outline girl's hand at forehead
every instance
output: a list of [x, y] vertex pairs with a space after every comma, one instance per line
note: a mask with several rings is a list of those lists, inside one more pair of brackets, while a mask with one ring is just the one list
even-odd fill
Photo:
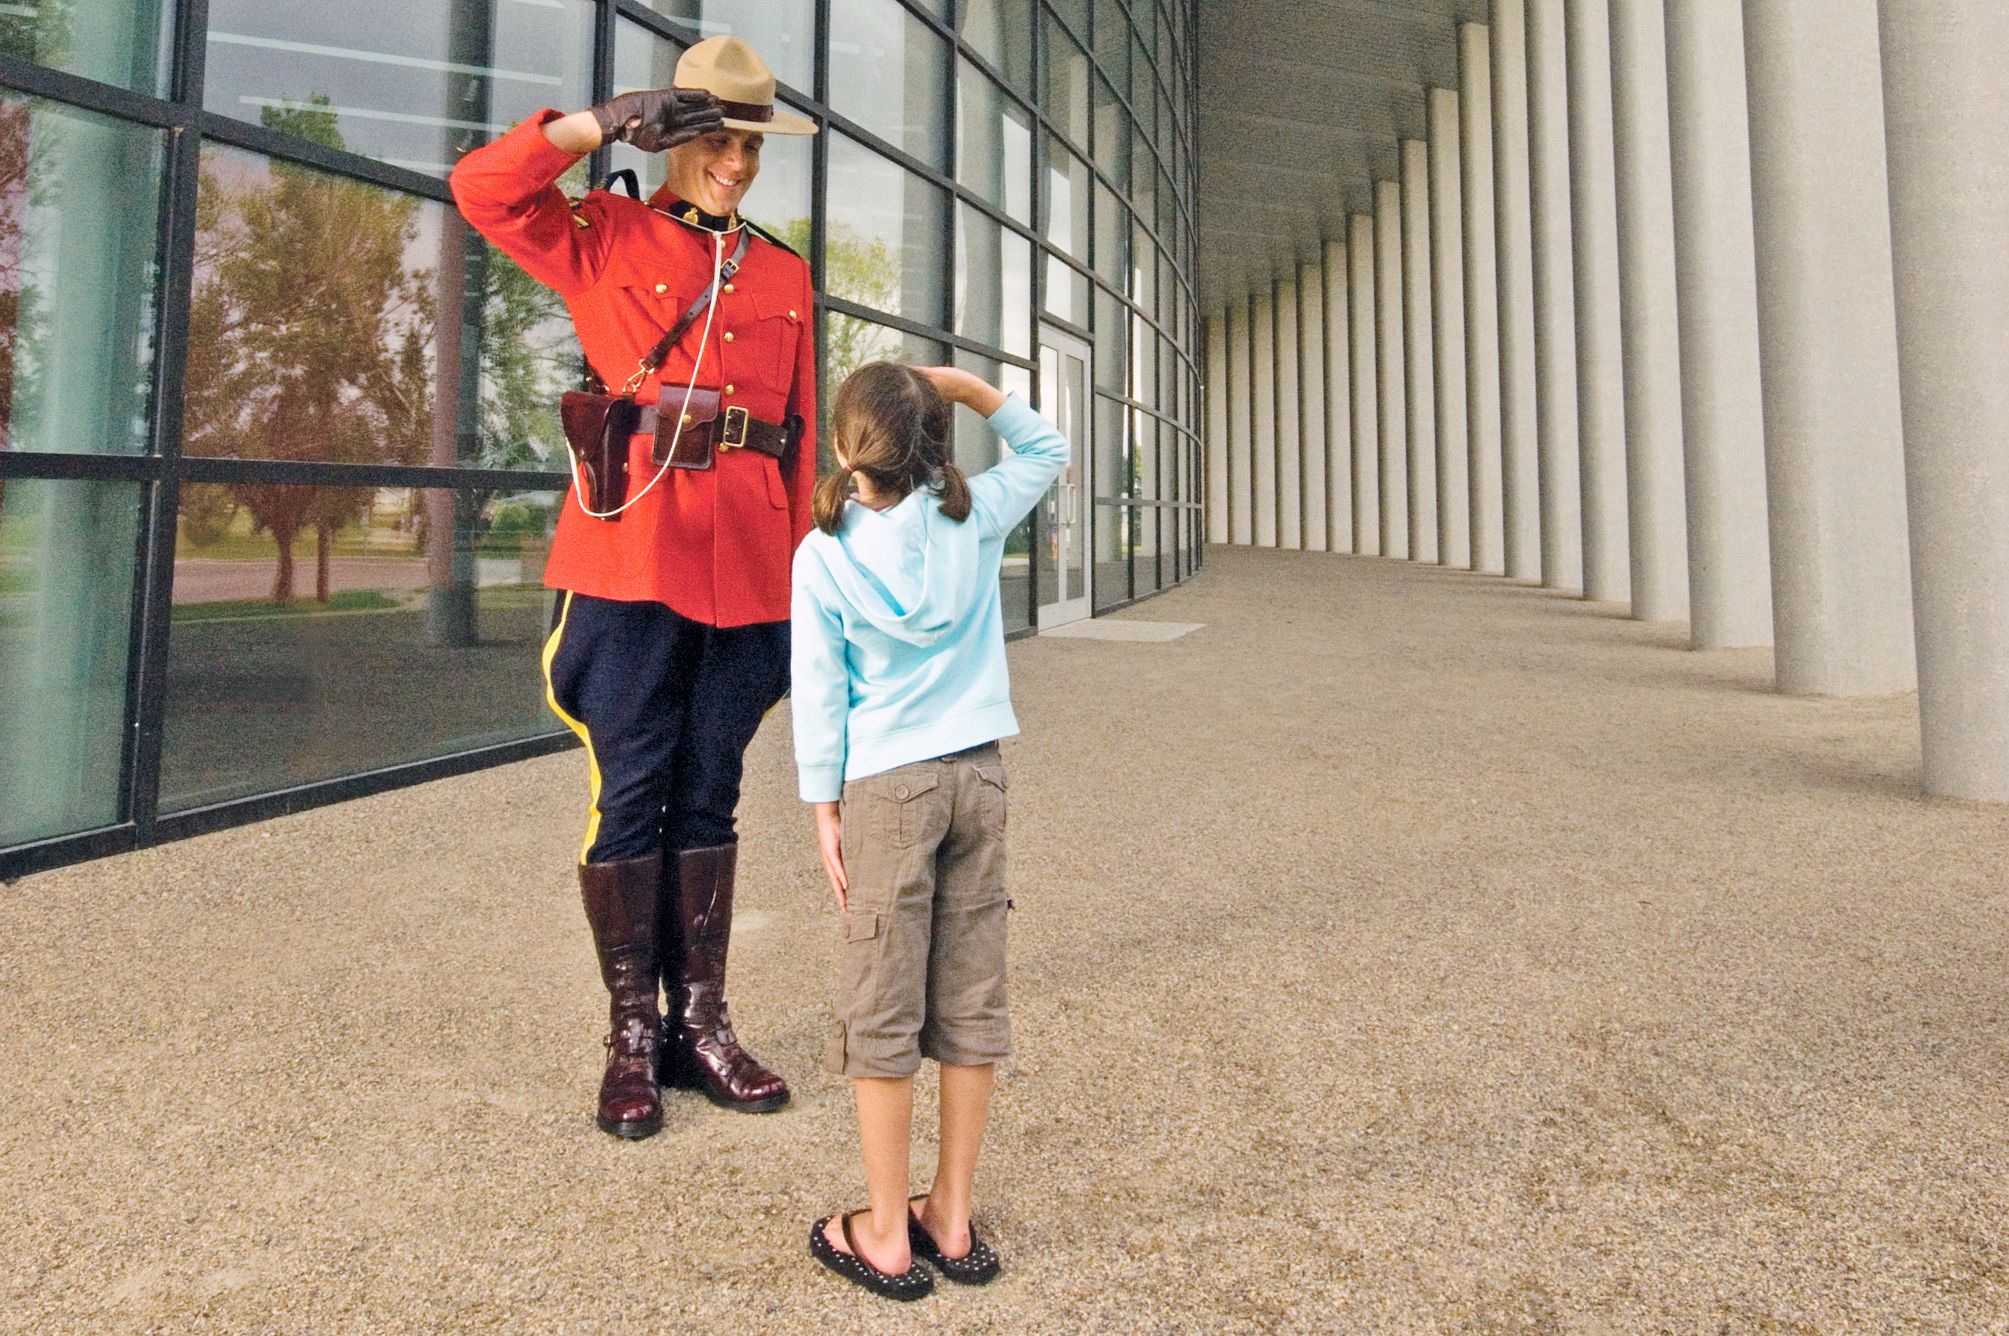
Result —
[[911, 369], [928, 379], [942, 396], [952, 403], [962, 403], [985, 417], [991, 416], [1004, 401], [1003, 394], [983, 379], [963, 369], [949, 366], [916, 366]]

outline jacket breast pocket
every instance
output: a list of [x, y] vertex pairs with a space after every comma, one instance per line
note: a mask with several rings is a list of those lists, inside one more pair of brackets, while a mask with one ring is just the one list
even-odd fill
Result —
[[647, 323], [654, 332], [652, 343], [671, 327], [696, 295], [695, 290], [681, 291], [678, 283], [667, 278], [653, 281], [645, 275], [625, 278], [616, 284], [622, 302], [642, 312]]
[[[673, 283], [666, 281], [649, 281], [645, 275], [613, 284], [619, 306], [639, 317], [633, 323], [638, 341], [630, 356], [625, 357], [618, 368], [599, 368], [611, 387], [618, 389], [637, 368], [637, 363], [675, 323], [694, 294], [679, 291]], [[678, 353], [672, 352], [665, 360], [666, 373], [669, 363], [678, 361]], [[688, 346], [696, 346], [695, 336], [688, 336]], [[665, 382], [673, 378], [665, 373]]]
[[808, 315], [787, 299], [752, 293], [746, 300], [752, 316], [749, 342], [750, 370], [768, 389], [785, 396], [793, 383], [798, 357]]

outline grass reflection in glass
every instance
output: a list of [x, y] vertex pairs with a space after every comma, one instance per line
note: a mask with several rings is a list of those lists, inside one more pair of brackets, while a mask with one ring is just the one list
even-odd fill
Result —
[[[541, 491], [498, 497], [409, 489], [307, 488], [340, 493], [339, 508], [355, 517], [316, 545], [316, 598], [275, 599], [271, 588], [279, 544], [246, 508], [192, 525], [186, 512], [178, 534], [162, 801], [180, 809], [555, 731], [558, 723], [544, 710], [537, 656], [548, 627], [550, 596], [540, 583], [559, 494]], [[442, 540], [430, 529], [442, 516], [456, 525]]]

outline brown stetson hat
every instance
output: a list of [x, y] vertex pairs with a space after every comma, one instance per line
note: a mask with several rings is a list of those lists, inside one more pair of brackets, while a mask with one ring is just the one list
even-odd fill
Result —
[[775, 79], [771, 70], [748, 43], [736, 36], [726, 35], [705, 39], [686, 50], [677, 63], [674, 79], [675, 87], [701, 89], [712, 93], [723, 105], [726, 127], [768, 134], [813, 135], [817, 129], [812, 120], [775, 108]]

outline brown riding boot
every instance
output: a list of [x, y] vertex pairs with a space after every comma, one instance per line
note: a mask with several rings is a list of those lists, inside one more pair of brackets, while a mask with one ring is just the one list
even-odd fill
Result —
[[662, 1124], [662, 1106], [655, 1079], [660, 1023], [657, 1002], [657, 908], [662, 872], [661, 854], [643, 858], [583, 865], [579, 869], [583, 903], [593, 934], [603, 979], [610, 995], [610, 1032], [605, 1042], [609, 1052], [600, 1092], [596, 1123], [602, 1131], [630, 1140], [654, 1135]]
[[660, 1067], [663, 1085], [702, 1090], [714, 1104], [742, 1112], [768, 1112], [780, 1108], [790, 1097], [785, 1082], [746, 1053], [734, 1034], [723, 992], [732, 915], [736, 845], [729, 844], [676, 852], [674, 878], [679, 970], [666, 961], [663, 974], [670, 1001]]

